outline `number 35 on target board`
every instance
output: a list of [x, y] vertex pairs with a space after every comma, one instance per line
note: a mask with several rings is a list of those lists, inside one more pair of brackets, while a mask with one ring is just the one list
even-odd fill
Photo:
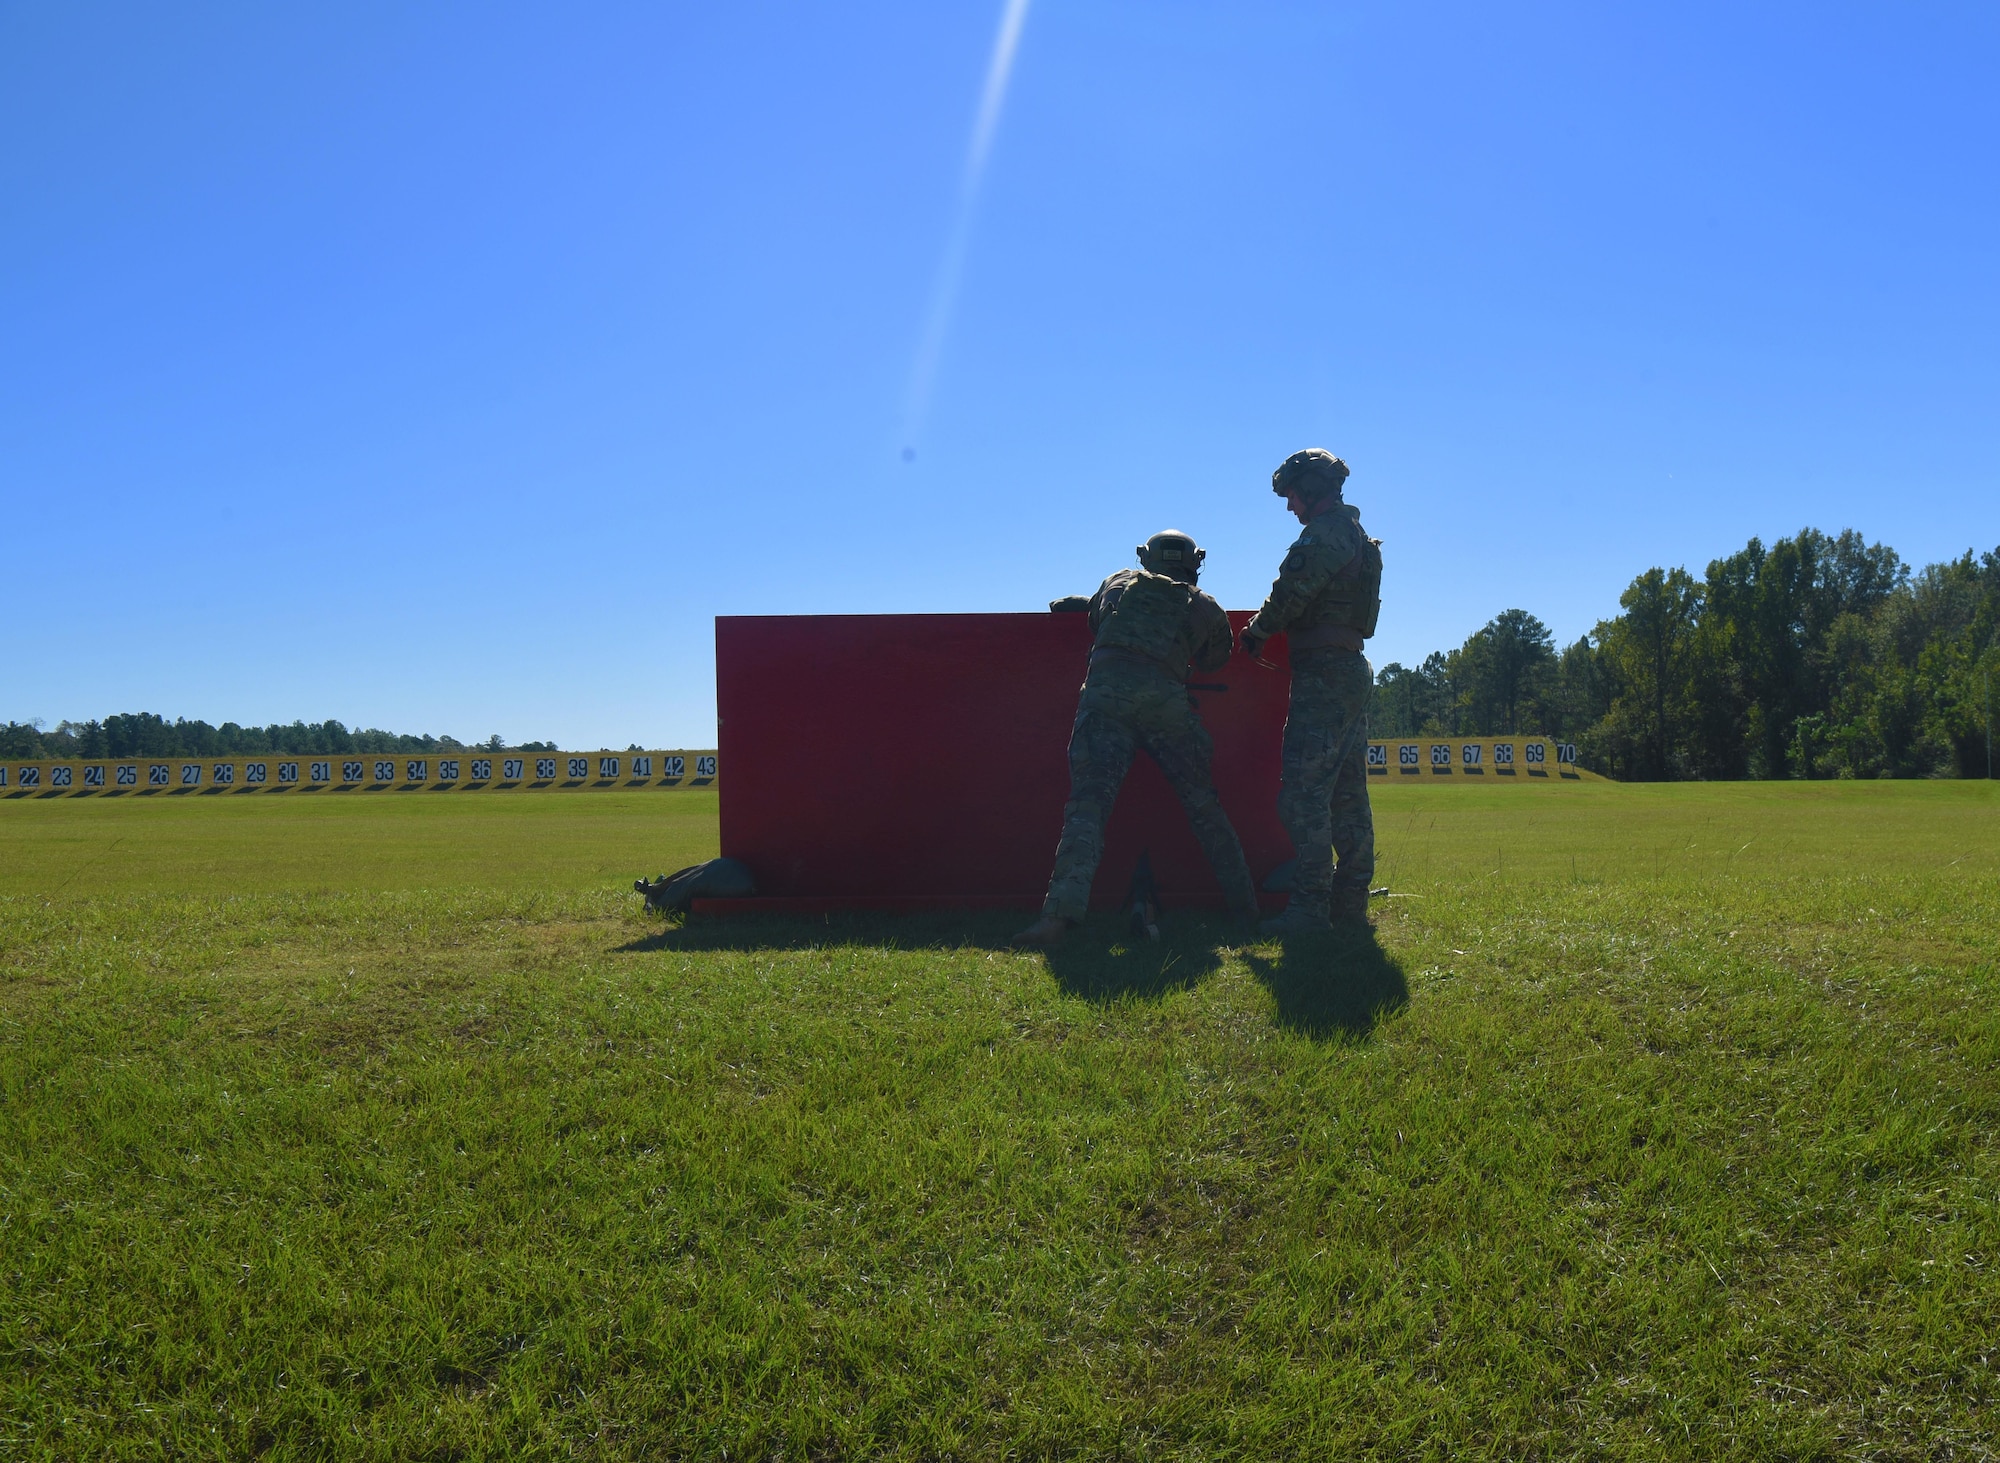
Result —
[[609, 753], [459, 751], [444, 754], [364, 753], [207, 758], [155, 757], [69, 761], [17, 759], [0, 763], [0, 799], [103, 796], [222, 796], [293, 793], [585, 791], [619, 789], [713, 789], [719, 785], [719, 758], [713, 750]]

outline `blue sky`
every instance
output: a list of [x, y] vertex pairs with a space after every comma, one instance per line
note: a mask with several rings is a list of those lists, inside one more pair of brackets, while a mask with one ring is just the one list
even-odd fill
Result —
[[[85, 717], [135, 709], [242, 722], [326, 717], [411, 731], [608, 744], [705, 744], [713, 738], [712, 617], [724, 613], [1023, 610], [1092, 586], [1156, 528], [1187, 528], [1211, 550], [1205, 583], [1230, 607], [1254, 607], [1295, 528], [1267, 489], [1270, 468], [1299, 446], [1332, 447], [1389, 565], [1376, 664], [1450, 646], [1504, 607], [1529, 608], [1566, 640], [1586, 631], [1649, 564], [1703, 565], [1752, 536], [1855, 526], [1920, 563], [2000, 543], [2000, 192], [2000, 10], [1970, 6], [1103, 4], [1031, 0], [970, 209], [966, 165], [1004, 7], [980, 4], [213, 7], [0, 5], [0, 492], [12, 632], [0, 682], [0, 719]], [[963, 251], [919, 421], [911, 394], [957, 229]]]

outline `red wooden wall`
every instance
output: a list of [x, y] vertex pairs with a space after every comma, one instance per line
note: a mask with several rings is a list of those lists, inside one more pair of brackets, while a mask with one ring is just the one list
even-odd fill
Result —
[[[753, 870], [761, 898], [797, 908], [1039, 905], [1050, 870], [1068, 787], [1066, 747], [1091, 639], [1085, 615], [1013, 614], [721, 617], [716, 621], [722, 851]], [[1217, 786], [1258, 880], [1291, 855], [1276, 813], [1280, 737], [1288, 685], [1286, 672], [1256, 666], [1240, 653], [1219, 672], [1194, 679], [1227, 686], [1227, 691], [1197, 693], [1202, 716], [1215, 741]], [[1115, 810], [1092, 902], [1112, 906], [1123, 896], [1141, 851], [1148, 850], [1163, 894], [1171, 902], [1221, 905], [1221, 895], [1177, 802], [1151, 760], [1139, 754]], [[1283, 639], [1270, 648], [1282, 665]]]

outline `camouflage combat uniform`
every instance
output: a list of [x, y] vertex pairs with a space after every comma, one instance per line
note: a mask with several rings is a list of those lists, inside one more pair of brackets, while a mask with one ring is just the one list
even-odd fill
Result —
[[1374, 866], [1374, 844], [1365, 761], [1367, 740], [1366, 714], [1373, 688], [1372, 670], [1361, 650], [1377, 623], [1381, 569], [1380, 543], [1364, 535], [1357, 510], [1335, 498], [1306, 525], [1284, 560], [1269, 597], [1245, 631], [1246, 641], [1287, 633], [1291, 668], [1290, 704], [1283, 737], [1279, 811], [1297, 858], [1289, 911], [1312, 918], [1365, 912]]
[[1212, 741], [1190, 701], [1184, 683], [1190, 661], [1203, 673], [1220, 668], [1232, 654], [1234, 639], [1225, 613], [1211, 596], [1175, 578], [1130, 568], [1110, 575], [1089, 602], [1089, 615], [1096, 636], [1069, 746], [1071, 789], [1043, 916], [1079, 921], [1086, 911], [1091, 885], [1102, 857], [1105, 826], [1136, 749], [1144, 749], [1162, 769], [1186, 812], [1234, 913], [1255, 915], [1255, 889], [1242, 848], [1215, 791], [1211, 771]]

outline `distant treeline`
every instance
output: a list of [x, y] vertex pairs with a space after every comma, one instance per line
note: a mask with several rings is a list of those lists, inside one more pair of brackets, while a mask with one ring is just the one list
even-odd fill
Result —
[[2000, 694], [2000, 549], [1910, 571], [1893, 550], [1847, 530], [1835, 538], [1811, 529], [1767, 547], [1755, 538], [1740, 552], [1711, 563], [1700, 581], [1683, 569], [1648, 569], [1622, 594], [1620, 614], [1560, 651], [1545, 626], [1526, 610], [1508, 609], [1451, 652], [1434, 653], [1414, 669], [1393, 662], [1380, 670], [1371, 721], [1376, 736], [1543, 734], [1576, 743], [1585, 766], [1625, 780], [1874, 777], [1987, 777], [1994, 696]]
[[62, 721], [52, 732], [33, 724], [8, 722], [0, 731], [0, 758], [98, 758], [255, 755], [487, 751], [558, 751], [554, 742], [507, 743], [498, 735], [469, 745], [450, 737], [416, 736], [373, 729], [350, 729], [337, 720], [245, 727], [231, 721], [215, 727], [201, 720], [167, 719], [153, 713], [130, 713], [81, 722]]

